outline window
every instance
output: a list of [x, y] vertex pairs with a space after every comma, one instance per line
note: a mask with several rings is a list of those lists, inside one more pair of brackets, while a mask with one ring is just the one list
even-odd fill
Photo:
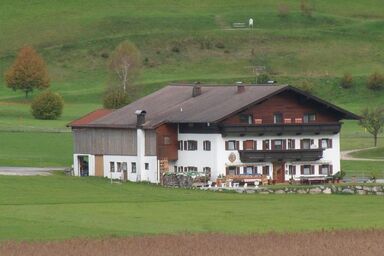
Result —
[[121, 172], [122, 170], [122, 163], [120, 162], [115, 163], [117, 164], [117, 172]]
[[179, 141], [178, 142], [178, 150], [181, 150], [182, 152], [183, 148], [183, 141], [181, 140]]
[[226, 168], [226, 175], [238, 175], [239, 173], [239, 167], [234, 166], [230, 166]]
[[243, 149], [246, 150], [256, 150], [257, 146], [257, 141], [253, 140], [247, 140], [243, 141]]
[[269, 150], [269, 140], [263, 140], [263, 150]]
[[328, 165], [329, 164], [325, 165], [320, 165], [319, 168], [319, 174], [322, 175], [330, 175], [334, 174], [332, 172], [332, 165]]
[[253, 116], [250, 114], [240, 114], [239, 117], [240, 123], [252, 124], [253, 120]]
[[275, 150], [281, 150], [285, 149], [285, 144], [284, 146], [285, 142], [284, 144], [285, 141], [280, 139], [278, 140], [272, 140], [272, 149]]
[[170, 145], [171, 143], [171, 138], [169, 136], [165, 136], [164, 135], [163, 140], [164, 145]]
[[184, 150], [193, 151], [197, 150], [197, 141], [193, 140], [187, 140], [189, 141], [184, 141]]
[[122, 164], [122, 168], [123, 172], [126, 172], [128, 168], [127, 167], [127, 162], [123, 162]]
[[183, 166], [179, 166], [178, 168], [178, 172], [181, 173], [182, 173], [184, 169], [183, 170]]
[[253, 166], [245, 166], [243, 170], [243, 173], [247, 175], [252, 175], [254, 174], [254, 170]]
[[187, 168], [187, 172], [197, 172], [198, 170], [198, 168], [193, 166], [189, 166], [184, 168]]
[[115, 163], [114, 162], [110, 162], [110, 172], [115, 172]]
[[303, 117], [303, 121], [304, 123], [308, 123], [316, 121], [316, 115], [313, 113], [305, 113]]
[[327, 149], [328, 148], [332, 148], [332, 139], [328, 139], [322, 138], [324, 139], [319, 139], [319, 148]]
[[295, 149], [295, 139], [288, 139], [288, 149]]
[[145, 170], [149, 170], [149, 163], [145, 163]]
[[204, 173], [209, 180], [211, 177], [211, 168], [209, 167], [204, 167], [203, 170]]
[[269, 166], [263, 166], [262, 169], [262, 174], [268, 176], [269, 176]]
[[313, 175], [314, 173], [314, 166], [310, 165], [302, 165], [301, 168], [301, 175]]
[[132, 162], [131, 165], [131, 173], [136, 173], [136, 162]]
[[210, 151], [211, 149], [211, 142], [207, 140], [203, 141], [203, 150], [206, 151]]
[[301, 149], [309, 149], [311, 148], [311, 144], [313, 144], [313, 140], [309, 139], [302, 139], [301, 142]]
[[226, 146], [226, 150], [238, 150], [239, 148], [239, 142], [235, 140], [228, 140], [230, 141], [226, 141], [225, 146]]
[[289, 175], [296, 175], [296, 166], [294, 165], [289, 165]]
[[282, 113], [275, 113], [273, 117], [273, 120], [275, 124], [281, 124], [283, 121], [283, 117]]

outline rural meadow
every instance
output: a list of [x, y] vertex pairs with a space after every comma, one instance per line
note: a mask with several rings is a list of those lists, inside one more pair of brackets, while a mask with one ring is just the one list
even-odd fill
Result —
[[0, 255], [245, 255], [382, 255], [384, 234], [384, 3], [379, 0], [296, 0], [292, 1], [274, 0], [215, 0], [195, 1], [175, 0], [45, 1], [1, 0], [0, 8]]

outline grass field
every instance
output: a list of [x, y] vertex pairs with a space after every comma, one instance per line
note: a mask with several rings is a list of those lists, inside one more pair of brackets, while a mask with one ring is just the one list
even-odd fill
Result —
[[247, 195], [164, 188], [152, 185], [128, 183], [111, 185], [108, 180], [100, 178], [83, 178], [55, 175], [44, 177], [20, 177], [0, 176], [0, 240], [29, 240], [64, 239], [74, 237], [96, 237], [195, 232], [213, 232], [242, 234], [274, 231], [278, 232], [311, 231], [318, 230], [384, 228], [382, 213], [384, 209], [384, 198], [377, 196], [340, 196], [318, 195]]
[[[0, 132], [1, 146], [0, 151], [0, 165], [60, 166], [71, 164], [71, 139], [68, 134], [50, 133], [54, 131], [67, 131], [66, 124], [92, 110], [101, 107], [102, 91], [111, 80], [106, 69], [107, 57], [122, 40], [130, 40], [137, 45], [143, 55], [143, 70], [137, 82], [135, 97], [143, 96], [171, 82], [191, 82], [195, 81], [225, 83], [232, 83], [236, 81], [255, 82], [254, 66], [263, 66], [274, 80], [300, 86], [306, 81], [313, 85], [315, 94], [359, 114], [363, 107], [384, 104], [384, 91], [372, 92], [365, 88], [367, 76], [375, 71], [384, 70], [384, 48], [383, 43], [384, 5], [378, 0], [372, 0], [369, 5], [363, 0], [310, 1], [314, 6], [313, 17], [305, 17], [300, 12], [300, 0], [289, 1], [287, 17], [278, 16], [278, 6], [284, 2], [279, 0], [243, 1], [226, 0], [168, 1], [125, 1], [121, 0], [81, 2], [71, 0], [63, 2], [46, 0], [37, 2], [2, 0], [0, 5]], [[13, 91], [5, 87], [3, 74], [14, 59], [19, 48], [27, 43], [33, 45], [47, 62], [52, 82], [52, 90], [62, 93], [66, 103], [63, 115], [58, 121], [40, 121], [32, 118], [29, 108], [30, 99], [24, 99], [24, 93]], [[372, 138], [353, 122], [346, 121], [343, 128], [341, 146], [342, 150], [368, 147], [372, 145]], [[354, 88], [347, 90], [338, 87], [339, 78], [346, 72], [350, 72], [354, 78]], [[253, 17], [255, 26], [252, 30], [231, 29], [232, 22], [246, 22], [249, 17]], [[349, 168], [357, 169], [352, 163], [343, 164]], [[366, 169], [378, 164], [363, 165]], [[378, 145], [383, 146], [381, 137]]]
[[364, 158], [379, 159], [384, 160], [384, 147], [377, 147], [379, 148], [375, 148], [367, 150], [356, 152], [352, 153], [352, 156], [355, 157], [360, 158]]

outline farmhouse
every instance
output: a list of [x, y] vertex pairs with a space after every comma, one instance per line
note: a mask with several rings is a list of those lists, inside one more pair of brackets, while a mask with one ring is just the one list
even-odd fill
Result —
[[332, 175], [340, 171], [340, 142], [339, 135], [342, 119], [359, 119], [356, 115], [289, 85], [204, 85], [200, 84], [188, 85], [168, 85], [167, 86], [116, 111], [97, 110], [69, 124], [73, 131], [74, 145], [74, 174], [82, 176], [102, 176], [133, 181], [146, 181], [158, 183], [163, 171], [178, 172], [204, 172], [211, 180], [228, 175], [263, 175], [278, 183], [301, 177], [322, 176]]

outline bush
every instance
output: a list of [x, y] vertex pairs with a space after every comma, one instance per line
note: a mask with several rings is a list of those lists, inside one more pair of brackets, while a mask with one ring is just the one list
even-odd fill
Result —
[[277, 8], [278, 10], [278, 16], [284, 18], [282, 17], [287, 17], [289, 14], [290, 10], [288, 5], [284, 3], [280, 3], [282, 4], [279, 4]]
[[372, 74], [368, 79], [367, 85], [366, 85], [368, 89], [373, 90], [379, 90], [384, 88], [384, 76], [377, 72], [376, 72]]
[[117, 109], [122, 107], [128, 104], [129, 102], [129, 96], [127, 92], [122, 89], [124, 88], [118, 87], [108, 87], [104, 93], [103, 100], [103, 106], [108, 109]]
[[257, 76], [257, 78], [256, 83], [259, 84], [266, 84], [270, 79], [269, 75], [267, 73], [263, 73]]
[[345, 89], [348, 89], [352, 87], [353, 85], [353, 79], [351, 74], [344, 74], [344, 76], [342, 78], [340, 82], [340, 86]]
[[57, 93], [51, 92], [50, 90], [46, 90], [36, 96], [32, 102], [31, 107], [32, 114], [36, 119], [51, 120], [56, 119], [61, 116], [64, 104], [63, 98]]

